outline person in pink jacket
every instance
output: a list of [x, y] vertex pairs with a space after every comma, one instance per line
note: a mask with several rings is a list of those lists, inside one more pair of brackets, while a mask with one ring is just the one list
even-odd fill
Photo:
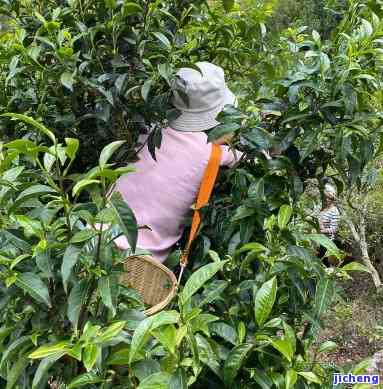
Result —
[[[161, 262], [165, 261], [172, 248], [182, 236], [184, 229], [184, 220], [196, 198], [198, 190], [210, 156], [212, 144], [208, 143], [205, 131], [213, 128], [219, 124], [216, 120], [217, 115], [221, 112], [225, 105], [235, 105], [236, 98], [226, 85], [223, 68], [207, 62], [199, 62], [196, 64], [202, 72], [189, 68], [181, 68], [178, 72], [173, 87], [173, 105], [182, 113], [179, 117], [169, 123], [169, 127], [163, 129], [161, 146], [156, 152], [156, 161], [145, 146], [139, 153], [139, 161], [134, 164], [136, 171], [120, 177], [115, 186], [114, 191], [118, 191], [133, 211], [139, 225], [146, 225], [151, 229], [139, 229], [137, 247], [150, 251], [155, 259]], [[216, 141], [222, 149], [221, 165], [232, 167], [241, 156], [241, 152], [234, 150], [223, 144], [226, 139]], [[128, 249], [129, 245], [126, 236], [121, 236], [114, 241], [120, 249]], [[141, 136], [140, 142], [145, 142], [145, 136]]]

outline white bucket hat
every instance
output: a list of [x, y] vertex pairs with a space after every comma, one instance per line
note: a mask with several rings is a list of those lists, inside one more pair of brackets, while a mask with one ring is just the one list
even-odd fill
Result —
[[176, 130], [183, 131], [190, 131], [195, 132], [208, 130], [220, 124], [216, 119], [217, 115], [221, 112], [225, 105], [236, 105], [236, 100], [235, 95], [227, 88], [225, 81], [224, 72], [222, 68], [208, 62], [197, 62], [196, 65], [201, 71], [190, 68], [182, 68], [178, 71], [172, 86], [173, 92], [172, 104], [181, 112], [180, 116], [169, 122], [170, 127]]

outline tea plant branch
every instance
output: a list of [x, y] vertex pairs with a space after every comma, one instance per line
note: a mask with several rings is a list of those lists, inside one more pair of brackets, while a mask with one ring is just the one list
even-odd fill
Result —
[[47, 172], [43, 165], [41, 163], [38, 157], [36, 158], [36, 162], [40, 169], [45, 173], [45, 177], [47, 181], [51, 186], [53, 188], [58, 192], [60, 192], [60, 188], [51, 177], [49, 173], [50, 172]]
[[[63, 183], [63, 178], [60, 171], [59, 163], [59, 159], [57, 157], [55, 165], [57, 177], [59, 182], [61, 197], [63, 202], [64, 208], [64, 212], [68, 229], [67, 233], [67, 237], [68, 241], [69, 242], [72, 236], [72, 230], [70, 220], [70, 213], [68, 210], [68, 201], [67, 194], [65, 191]], [[56, 157], [57, 155], [57, 144], [55, 148], [56, 150]]]

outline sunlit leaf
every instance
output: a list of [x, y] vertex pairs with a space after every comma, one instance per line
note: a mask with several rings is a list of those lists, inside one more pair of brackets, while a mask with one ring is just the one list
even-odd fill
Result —
[[31, 125], [42, 133], [44, 134], [51, 139], [53, 143], [56, 143], [56, 139], [55, 136], [52, 131], [34, 119], [22, 114], [11, 113], [1, 114], [0, 116], [10, 117], [24, 122]]
[[215, 262], [204, 266], [192, 274], [186, 283], [180, 295], [180, 297], [182, 304], [186, 304], [189, 299], [210, 279], [219, 271], [220, 271], [227, 262], [228, 261], [222, 261], [220, 262]]
[[277, 281], [274, 276], [272, 279], [263, 284], [256, 294], [254, 303], [255, 315], [256, 320], [259, 326], [265, 323], [269, 316], [273, 307], [276, 298], [277, 288]]
[[94, 384], [97, 384], [103, 382], [103, 379], [96, 374], [94, 373], [85, 373], [76, 377], [69, 383], [68, 388], [69, 389], [73, 389]]
[[112, 156], [126, 141], [115, 141], [105, 146], [101, 152], [99, 159], [99, 164], [101, 168], [104, 168], [107, 163]]
[[51, 302], [48, 289], [44, 282], [42, 280], [37, 274], [30, 272], [20, 273], [17, 277], [16, 284], [26, 292], [33, 298], [37, 301], [45, 304], [49, 307], [51, 307]]

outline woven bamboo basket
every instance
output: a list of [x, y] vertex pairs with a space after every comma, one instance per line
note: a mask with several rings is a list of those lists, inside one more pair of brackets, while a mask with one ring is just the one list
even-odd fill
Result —
[[178, 283], [174, 274], [166, 267], [149, 256], [131, 256], [126, 259], [124, 263], [124, 272], [119, 282], [138, 291], [141, 295], [145, 304], [151, 306], [145, 312], [148, 316], [158, 312], [165, 308], [175, 296], [177, 289], [177, 285], [181, 278], [188, 261], [188, 256], [191, 245], [197, 233], [201, 218], [200, 219], [199, 210], [208, 203], [219, 169], [222, 151], [218, 145], [213, 144], [212, 151], [201, 185], [197, 198], [188, 244], [182, 255], [180, 260], [181, 270]]
[[166, 267], [149, 256], [129, 256], [124, 263], [124, 273], [121, 277], [121, 283], [138, 291], [142, 297], [145, 304], [150, 307], [144, 312], [148, 316], [153, 315], [166, 307], [171, 301], [176, 294], [177, 286], [177, 280], [174, 274]]

